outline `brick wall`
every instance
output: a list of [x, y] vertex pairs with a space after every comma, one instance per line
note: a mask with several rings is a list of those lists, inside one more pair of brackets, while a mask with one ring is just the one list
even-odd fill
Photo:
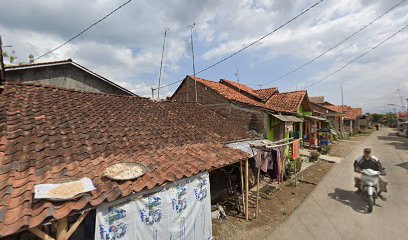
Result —
[[[197, 98], [199, 103], [208, 107], [223, 116], [234, 121], [241, 127], [246, 130], [254, 130], [260, 134], [264, 134], [265, 131], [264, 126], [264, 115], [263, 111], [251, 107], [246, 105], [237, 103], [235, 102], [231, 102], [215, 91], [198, 82], [197, 83]], [[195, 102], [195, 94], [194, 81], [188, 77], [183, 83], [176, 93], [170, 98], [175, 101], [190, 102]]]

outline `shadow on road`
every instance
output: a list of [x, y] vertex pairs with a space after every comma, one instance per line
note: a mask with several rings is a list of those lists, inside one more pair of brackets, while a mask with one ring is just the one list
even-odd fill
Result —
[[393, 146], [397, 149], [404, 150], [408, 150], [408, 143], [407, 139], [400, 137], [396, 133], [392, 132], [394, 133], [389, 133], [388, 136], [377, 136], [378, 140], [387, 141], [389, 141], [390, 142], [386, 144]]
[[329, 198], [333, 199], [345, 205], [350, 206], [353, 210], [357, 212], [366, 214], [367, 212], [367, 204], [360, 198], [362, 197], [358, 195], [353, 191], [349, 190], [345, 190], [337, 188], [336, 188], [333, 193], [328, 194]]
[[394, 165], [405, 169], [408, 170], [408, 162], [404, 162], [402, 163]]

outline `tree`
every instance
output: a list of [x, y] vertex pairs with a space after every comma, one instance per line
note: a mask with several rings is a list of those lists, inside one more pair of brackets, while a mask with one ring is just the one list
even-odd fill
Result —
[[370, 115], [373, 123], [381, 123], [384, 117], [384, 114], [380, 114], [374, 113]]
[[[7, 53], [9, 52], [4, 51], [3, 53], [3, 57], [8, 59], [9, 63], [8, 65], [6, 63], [6, 66], [10, 65], [16, 65], [12, 63], [14, 63], [18, 57], [16, 56], [14, 51], [11, 51], [11, 54]], [[33, 54], [29, 54], [28, 57], [28, 63], [34, 63], [34, 58], [35, 58]], [[26, 64], [26, 62], [25, 61], [21, 61], [17, 64], [20, 65]]]

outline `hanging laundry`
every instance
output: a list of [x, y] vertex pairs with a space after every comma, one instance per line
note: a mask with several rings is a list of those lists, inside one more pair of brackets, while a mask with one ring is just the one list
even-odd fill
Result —
[[279, 151], [278, 151], [280, 156], [279, 161], [279, 176], [278, 181], [281, 183], [283, 183], [284, 167], [286, 156], [285, 151], [286, 153], [286, 147], [288, 146], [281, 146], [280, 148], [279, 146]]
[[263, 172], [267, 172], [268, 166], [268, 152], [262, 151], [262, 149], [257, 149], [256, 157], [255, 157], [257, 169], [259, 165], [260, 167]]
[[295, 159], [299, 158], [300, 141], [300, 140], [301, 139], [298, 139], [293, 141], [292, 150], [292, 158]]
[[262, 161], [261, 168], [263, 172], [267, 172], [268, 168], [269, 157], [270, 153], [265, 151], [262, 154]]

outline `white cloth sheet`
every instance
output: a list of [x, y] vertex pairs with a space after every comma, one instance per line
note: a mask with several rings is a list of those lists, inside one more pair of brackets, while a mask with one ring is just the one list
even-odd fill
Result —
[[210, 190], [208, 173], [201, 173], [192, 177], [179, 180], [173, 183], [166, 185], [161, 191], [153, 193], [142, 192], [123, 202], [118, 201], [103, 205], [97, 208], [95, 239], [102, 240], [131, 240], [138, 239], [142, 240], [157, 239], [203, 240], [212, 239]]
[[85, 177], [81, 179], [76, 181], [72, 181], [67, 183], [55, 184], [43, 184], [35, 185], [34, 188], [34, 198], [37, 199], [50, 199], [55, 198], [49, 192], [57, 187], [64, 186], [64, 184], [68, 186], [69, 184], [76, 183], [81, 183], [83, 188], [83, 189], [82, 193], [92, 191], [95, 189], [91, 179]]

